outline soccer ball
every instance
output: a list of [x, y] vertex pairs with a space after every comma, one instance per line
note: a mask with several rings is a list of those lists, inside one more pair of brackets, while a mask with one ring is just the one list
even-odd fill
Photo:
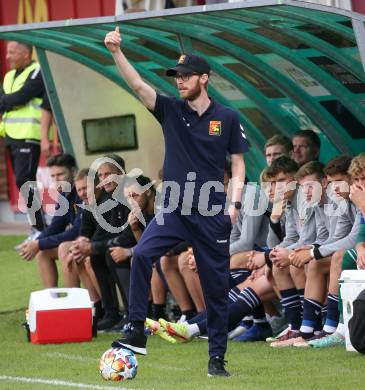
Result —
[[99, 364], [99, 367], [101, 375], [105, 380], [120, 381], [131, 379], [135, 377], [137, 373], [138, 363], [136, 358], [133, 352], [127, 349], [123, 348], [111, 348], [104, 352], [104, 353], [101, 357]]

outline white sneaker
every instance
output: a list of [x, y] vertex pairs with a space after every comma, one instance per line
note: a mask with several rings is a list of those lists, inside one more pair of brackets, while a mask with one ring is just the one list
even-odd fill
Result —
[[268, 343], [274, 342], [281, 338], [281, 337], [285, 335], [290, 331], [290, 327], [286, 327], [288, 328], [284, 329], [281, 333], [274, 337], [270, 337], [266, 339], [266, 342], [270, 342]]
[[183, 313], [177, 322], [178, 323], [186, 323], [186, 315], [184, 314]]
[[31, 240], [36, 240], [40, 235], [42, 232], [36, 229], [37, 228], [33, 228], [32, 227], [31, 232], [28, 238], [31, 242]]
[[230, 339], [230, 340], [243, 334], [250, 328], [247, 327], [243, 325], [245, 324], [241, 321], [237, 327], [228, 333], [228, 339]]

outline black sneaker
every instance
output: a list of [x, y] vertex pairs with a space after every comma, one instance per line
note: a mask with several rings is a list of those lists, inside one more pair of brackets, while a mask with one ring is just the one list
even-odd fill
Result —
[[121, 317], [117, 314], [106, 313], [103, 318], [97, 321], [97, 331], [100, 332], [104, 332], [109, 329], [110, 329], [118, 323], [121, 319]]
[[229, 372], [227, 372], [224, 366], [225, 366], [226, 361], [222, 357], [218, 356], [215, 356], [210, 358], [208, 365], [208, 377], [220, 376], [224, 376], [226, 377], [230, 376]]
[[114, 348], [124, 348], [128, 349], [137, 354], [146, 355], [147, 353], [146, 346], [147, 338], [142, 329], [142, 332], [137, 329], [133, 326], [129, 324], [128, 329], [129, 330], [124, 332], [125, 336], [120, 339], [113, 341], [111, 345]]
[[125, 316], [123, 316], [121, 320], [116, 323], [115, 325], [110, 328], [105, 330], [106, 333], [119, 333], [123, 332], [123, 330], [125, 326], [128, 322], [128, 318]]

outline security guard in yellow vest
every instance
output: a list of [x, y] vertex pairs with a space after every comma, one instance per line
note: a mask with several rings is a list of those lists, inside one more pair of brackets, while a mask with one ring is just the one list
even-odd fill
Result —
[[28, 195], [26, 201], [28, 210], [39, 210], [34, 213], [28, 212], [32, 226], [34, 235], [43, 230], [45, 226], [43, 215], [38, 194], [34, 185], [27, 185], [26, 183], [36, 181], [36, 174], [40, 156], [40, 140], [41, 136], [40, 125], [41, 111], [40, 106], [45, 90], [39, 65], [32, 60], [32, 47], [22, 43], [12, 41], [7, 44], [6, 58], [9, 62], [11, 70], [6, 73], [3, 83], [3, 93], [0, 98], [0, 112], [2, 116], [2, 122], [0, 126], [0, 134], [5, 136], [7, 150], [10, 157], [18, 188], [23, 188]]

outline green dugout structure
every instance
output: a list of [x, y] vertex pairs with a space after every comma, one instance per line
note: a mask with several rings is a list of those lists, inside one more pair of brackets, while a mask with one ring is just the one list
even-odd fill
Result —
[[260, 172], [265, 166], [263, 147], [268, 138], [279, 133], [289, 137], [299, 129], [312, 129], [318, 133], [322, 142], [321, 161], [326, 162], [335, 155], [344, 154], [354, 155], [365, 151], [365, 81], [364, 64], [365, 40], [364, 15], [299, 1], [270, 1], [262, 0], [165, 10], [91, 19], [70, 20], [26, 25], [4, 26], [0, 28], [0, 39], [21, 41], [35, 45], [64, 149], [75, 154], [80, 167], [90, 164], [95, 158], [113, 150], [126, 158], [128, 170], [136, 166], [155, 179], [163, 160], [164, 146], [160, 128], [157, 122], [132, 93], [119, 75], [112, 58], [103, 43], [104, 35], [118, 25], [122, 31], [124, 52], [143, 78], [163, 94], [177, 95], [174, 80], [166, 77], [164, 71], [175, 63], [181, 53], [192, 52], [206, 57], [212, 66], [209, 93], [215, 99], [238, 110], [251, 146], [250, 152], [246, 154], [247, 173], [250, 180], [257, 180]]

